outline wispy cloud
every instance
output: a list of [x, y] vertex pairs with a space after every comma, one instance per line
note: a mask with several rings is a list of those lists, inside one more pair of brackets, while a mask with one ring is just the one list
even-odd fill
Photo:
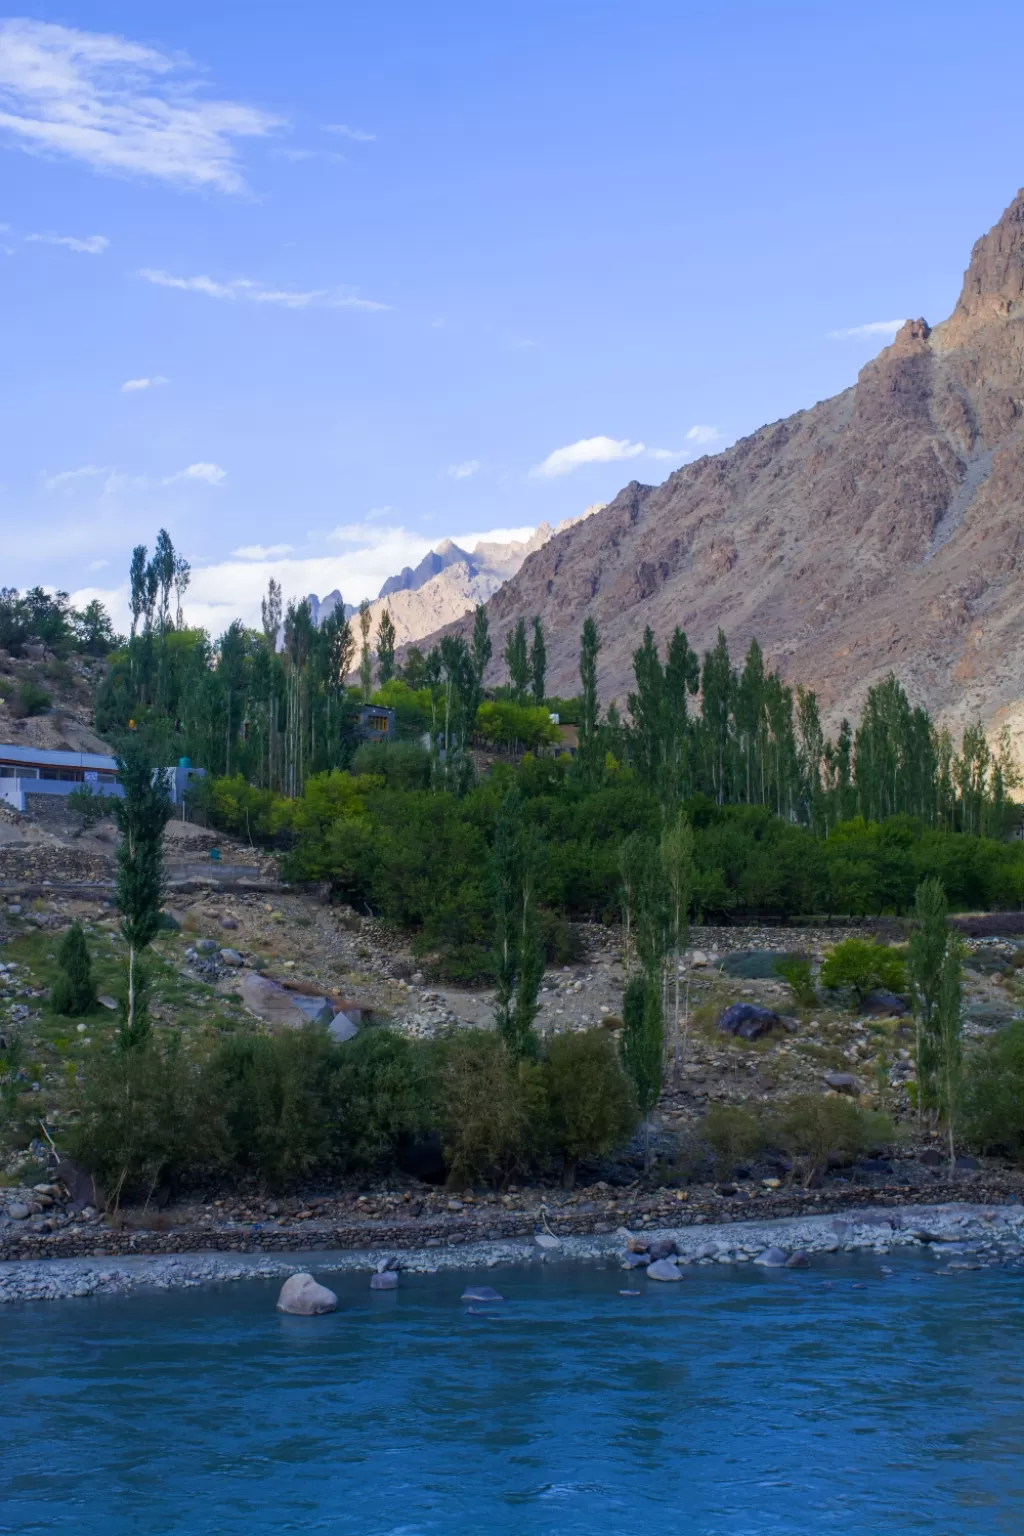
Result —
[[894, 337], [906, 321], [903, 319], [869, 322], [861, 325], [830, 331], [827, 335], [827, 339], [839, 340], [860, 339], [869, 339], [879, 337]]
[[75, 252], [96, 255], [102, 254], [108, 247], [110, 243], [107, 237], [100, 235], [95, 235], [83, 238], [36, 233], [25, 236], [26, 243], [40, 243], [67, 248]]
[[121, 387], [121, 392], [132, 393], [145, 391], [167, 385], [170, 381], [165, 376], [157, 375], [150, 377], [143, 377], [126, 380]]
[[675, 450], [656, 448], [647, 449], [647, 456], [656, 460], [663, 461], [672, 461], [684, 459], [688, 456], [690, 450], [686, 449], [679, 450]]
[[221, 300], [240, 300], [260, 304], [276, 305], [292, 309], [302, 309], [314, 305], [328, 307], [375, 311], [389, 310], [391, 306], [361, 297], [351, 289], [339, 288], [333, 289], [291, 290], [274, 287], [245, 278], [217, 281], [204, 274], [191, 277], [179, 277], [162, 270], [146, 268], [137, 272], [139, 277], [157, 286], [194, 293]]
[[188, 481], [205, 483], [212, 486], [220, 485], [226, 478], [226, 471], [217, 464], [200, 461], [172, 474], [157, 478], [145, 475], [132, 475], [108, 466], [87, 465], [55, 474], [44, 479], [44, 490], [51, 492], [69, 488], [77, 483], [103, 476], [102, 494], [108, 497], [126, 489], [151, 489]]
[[462, 480], [472, 477], [480, 468], [480, 462], [474, 459], [450, 465], [447, 472], [449, 476], [456, 480]]
[[238, 140], [266, 136], [284, 124], [280, 117], [237, 102], [203, 98], [201, 74], [186, 56], [166, 54], [116, 35], [90, 32], [19, 17], [0, 23], [0, 130], [29, 152], [73, 158], [101, 172], [149, 177], [188, 187], [238, 193], [246, 190], [238, 159]]
[[343, 137], [356, 142], [371, 142], [376, 140], [376, 134], [347, 124], [340, 123], [323, 125], [324, 131]]
[[318, 152], [314, 150], [305, 148], [275, 148], [272, 152], [275, 157], [294, 163], [310, 160], [318, 157]]
[[262, 545], [258, 544], [243, 546], [232, 551], [232, 555], [238, 559], [249, 561], [262, 561], [278, 558], [292, 553], [293, 545], [285, 544]]
[[44, 481], [44, 489], [48, 491], [54, 491], [84, 479], [111, 474], [110, 468], [90, 464], [71, 470], [63, 471], [48, 477]]
[[103, 559], [94, 559], [87, 564], [87, 569], [91, 571], [98, 571], [109, 567], [109, 560]]
[[566, 474], [586, 465], [611, 462], [637, 457], [645, 451], [644, 443], [630, 443], [628, 439], [616, 440], [606, 436], [596, 436], [580, 440], [553, 451], [542, 463], [531, 469], [530, 474], [535, 477], [554, 477]]

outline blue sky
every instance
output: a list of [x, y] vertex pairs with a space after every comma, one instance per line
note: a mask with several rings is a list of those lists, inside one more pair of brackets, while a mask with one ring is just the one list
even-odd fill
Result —
[[938, 321], [953, 305], [973, 240], [995, 221], [1024, 178], [1015, 36], [1020, 14], [1008, 4], [826, 4], [500, 3], [268, 3], [234, 0], [91, 4], [68, 1], [7, 12], [0, 24], [0, 434], [0, 584], [45, 584], [104, 594], [118, 612], [130, 547], [165, 525], [196, 570], [188, 615], [217, 627], [237, 611], [254, 620], [268, 574], [277, 572], [289, 594], [340, 587], [348, 601], [375, 594], [383, 578], [439, 540], [573, 517], [635, 478], [656, 483], [680, 463], [845, 387], [890, 334], [879, 327], [912, 314]]

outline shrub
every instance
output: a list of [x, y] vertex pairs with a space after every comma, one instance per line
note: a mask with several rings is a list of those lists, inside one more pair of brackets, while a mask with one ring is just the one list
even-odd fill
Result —
[[757, 1156], [764, 1146], [764, 1130], [756, 1116], [740, 1106], [718, 1104], [710, 1106], [699, 1125], [698, 1134], [712, 1153], [715, 1176], [721, 1178], [731, 1175], [737, 1164]]
[[821, 981], [826, 988], [833, 989], [848, 987], [853, 990], [859, 1004], [873, 990], [881, 988], [897, 993], [904, 989], [906, 982], [904, 958], [898, 951], [882, 943], [851, 937], [838, 943], [824, 960], [821, 970]]
[[433, 1117], [442, 1138], [450, 1183], [457, 1188], [483, 1179], [504, 1188], [512, 1178], [535, 1163], [543, 1147], [546, 1109], [541, 1067], [526, 1060], [514, 1060], [497, 1034], [489, 1031], [464, 1031], [438, 1044], [434, 1069]]
[[41, 714], [51, 707], [52, 701], [50, 694], [33, 681], [29, 680], [22, 683], [9, 706], [10, 711], [17, 719]]
[[846, 1161], [853, 1161], [873, 1145], [892, 1140], [893, 1127], [884, 1115], [864, 1112], [850, 1099], [808, 1093], [796, 1096], [779, 1108], [769, 1127], [769, 1137], [793, 1162], [801, 1164], [807, 1186], [826, 1166], [831, 1155]]
[[775, 972], [788, 986], [796, 1003], [803, 1007], [812, 1007], [818, 1002], [813, 980], [810, 955], [795, 953], [786, 955], [775, 961]]
[[109, 810], [105, 797], [101, 792], [95, 791], [87, 784], [82, 784], [73, 789], [68, 797], [67, 803], [69, 812], [78, 820], [83, 830], [88, 830], [94, 826], [108, 814]]
[[57, 955], [58, 973], [51, 988], [50, 997], [51, 1009], [59, 1015], [77, 1016], [89, 1013], [96, 1004], [96, 988], [92, 975], [91, 962], [82, 926], [75, 921], [62, 939]]
[[997, 1152], [1024, 1163], [1024, 1019], [1013, 1022], [968, 1060], [964, 1093], [963, 1128], [969, 1142], [983, 1152]]
[[424, 790], [430, 788], [431, 770], [431, 755], [422, 745], [406, 742], [383, 743], [367, 742], [359, 746], [353, 756], [351, 764], [351, 774], [379, 777], [389, 789], [406, 790]]
[[324, 1030], [313, 1025], [271, 1037], [236, 1037], [223, 1041], [210, 1066], [214, 1098], [222, 1106], [230, 1161], [237, 1171], [256, 1175], [267, 1186], [280, 1189], [330, 1165], [336, 1157], [332, 1107], [332, 1089], [337, 1050]]
[[176, 1039], [164, 1050], [150, 1040], [129, 1051], [115, 1050], [95, 1057], [90, 1063], [90, 1073], [78, 1095], [78, 1117], [69, 1130], [69, 1153], [104, 1186], [113, 1205], [134, 1194], [149, 1198], [158, 1186], [189, 1182], [206, 1172], [223, 1166], [225, 1155], [223, 1124], [214, 1099], [210, 1099], [200, 1065], [186, 1056]]
[[401, 1138], [419, 1129], [425, 1115], [424, 1093], [419, 1056], [423, 1052], [403, 1036], [386, 1029], [364, 1029], [338, 1053], [332, 1096], [342, 1159], [349, 1168], [384, 1171], [394, 1163]]
[[553, 1037], [548, 1045], [543, 1071], [548, 1103], [551, 1146], [563, 1160], [564, 1183], [571, 1188], [579, 1159], [604, 1155], [629, 1137], [637, 1123], [638, 1113], [633, 1087], [621, 1069], [613, 1037], [601, 1029], [596, 1029]]

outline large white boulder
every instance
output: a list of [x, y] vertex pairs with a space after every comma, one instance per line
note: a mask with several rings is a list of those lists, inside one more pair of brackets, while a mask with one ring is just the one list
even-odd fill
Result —
[[334, 1292], [316, 1282], [312, 1275], [303, 1272], [289, 1277], [282, 1287], [276, 1308], [283, 1313], [300, 1316], [313, 1316], [333, 1312], [337, 1307], [337, 1297]]

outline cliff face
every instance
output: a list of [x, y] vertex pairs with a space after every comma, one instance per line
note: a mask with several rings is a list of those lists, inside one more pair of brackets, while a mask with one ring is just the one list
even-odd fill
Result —
[[677, 623], [702, 650], [724, 629], [736, 660], [754, 635], [787, 678], [816, 688], [829, 722], [857, 711], [868, 687], [893, 669], [916, 701], [956, 728], [978, 717], [993, 727], [1008, 720], [1017, 735], [1024, 726], [1024, 191], [976, 246], [954, 314], [932, 330], [924, 320], [907, 321], [891, 345], [863, 369], [854, 387], [678, 471], [657, 489], [631, 482], [604, 510], [546, 542], [488, 602], [497, 657], [515, 617], [541, 615], [549, 638], [551, 692], [574, 692], [580, 627], [590, 613], [602, 634], [599, 680], [602, 697], [623, 703], [631, 681], [631, 656], [646, 623], [663, 643]]

